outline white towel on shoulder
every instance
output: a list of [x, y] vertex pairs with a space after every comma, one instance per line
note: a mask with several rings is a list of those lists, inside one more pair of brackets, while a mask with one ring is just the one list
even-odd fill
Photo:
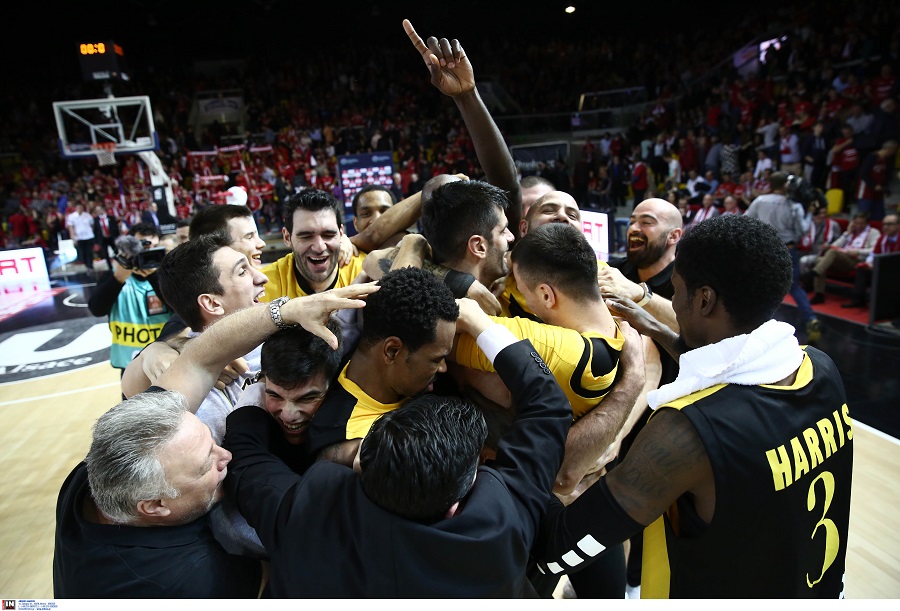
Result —
[[690, 394], [720, 384], [756, 385], [775, 383], [785, 378], [798, 369], [804, 358], [804, 353], [794, 335], [795, 329], [786, 323], [771, 319], [750, 333], [727, 338], [719, 342], [698, 348], [682, 354], [679, 361], [680, 369], [676, 380], [648, 393], [647, 397], [649, 405], [653, 409]]

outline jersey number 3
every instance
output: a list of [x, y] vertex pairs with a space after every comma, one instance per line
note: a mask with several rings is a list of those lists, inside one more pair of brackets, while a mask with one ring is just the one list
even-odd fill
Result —
[[840, 545], [840, 538], [838, 528], [831, 519], [825, 517], [833, 499], [835, 487], [834, 477], [831, 472], [825, 471], [812, 481], [808, 492], [807, 507], [809, 512], [814, 511], [817, 506], [816, 483], [821, 480], [824, 487], [824, 506], [822, 510], [822, 516], [816, 524], [811, 536], [811, 540], [815, 538], [820, 528], [824, 528], [825, 536], [825, 551], [822, 570], [818, 577], [813, 582], [807, 573], [807, 585], [811, 588], [822, 580], [825, 573], [837, 557]]

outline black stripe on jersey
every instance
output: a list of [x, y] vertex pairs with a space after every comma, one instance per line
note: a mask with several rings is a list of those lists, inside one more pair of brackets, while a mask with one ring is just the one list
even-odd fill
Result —
[[510, 317], [517, 317], [529, 319], [535, 322], [542, 323], [542, 320], [534, 314], [527, 311], [522, 307], [512, 295], [509, 296], [509, 307]]
[[584, 349], [581, 357], [571, 376], [570, 385], [573, 391], [580, 396], [589, 399], [601, 398], [611, 390], [612, 384], [608, 387], [601, 390], [589, 390], [582, 387], [581, 381], [589, 361], [591, 365], [591, 374], [596, 378], [610, 373], [617, 364], [619, 357], [619, 352], [610, 347], [605, 341], [599, 338], [588, 338], [581, 336], [584, 343]]

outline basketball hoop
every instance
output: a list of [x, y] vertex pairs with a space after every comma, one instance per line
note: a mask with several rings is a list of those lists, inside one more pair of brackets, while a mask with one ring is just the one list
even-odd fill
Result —
[[116, 142], [102, 142], [91, 144], [91, 148], [97, 158], [98, 164], [101, 166], [109, 166], [117, 164], [115, 153], [116, 147]]

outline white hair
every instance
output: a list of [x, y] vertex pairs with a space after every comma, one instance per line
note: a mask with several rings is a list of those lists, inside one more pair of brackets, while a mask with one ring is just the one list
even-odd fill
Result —
[[181, 427], [188, 405], [183, 395], [175, 391], [141, 393], [119, 404], [100, 417], [94, 426], [92, 443], [86, 459], [89, 483], [93, 499], [99, 510], [116, 523], [126, 524], [134, 522], [138, 516], [137, 505], [139, 501], [163, 498], [176, 498], [180, 492], [166, 480], [165, 471], [159, 459], [159, 453], [174, 437]]

